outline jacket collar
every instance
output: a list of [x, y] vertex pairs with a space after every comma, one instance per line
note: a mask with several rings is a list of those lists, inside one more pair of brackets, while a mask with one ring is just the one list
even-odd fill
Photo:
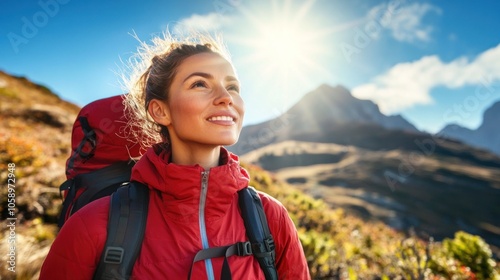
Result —
[[[201, 192], [201, 188], [203, 173], [204, 169], [199, 165], [188, 166], [175, 164], [170, 162], [171, 152], [169, 149], [162, 145], [157, 144], [150, 148], [142, 158], [137, 162], [132, 171], [132, 175], [131, 179], [148, 185], [150, 189], [160, 192], [164, 204], [169, 206], [164, 210], [175, 216], [181, 215], [185, 218], [189, 214], [197, 214]], [[238, 157], [221, 146], [221, 165], [211, 168], [208, 175], [207, 212], [215, 214], [214, 218], [223, 215], [236, 192], [241, 189], [248, 186], [249, 180], [249, 176], [247, 171], [239, 165]]]

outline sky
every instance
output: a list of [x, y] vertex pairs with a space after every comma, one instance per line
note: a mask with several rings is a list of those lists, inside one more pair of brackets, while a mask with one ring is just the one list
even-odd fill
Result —
[[13, 75], [24, 76], [51, 89], [62, 98], [81, 106], [94, 100], [125, 92], [119, 76], [127, 71], [126, 65], [136, 52], [141, 42], [148, 42], [167, 31], [174, 34], [187, 30], [198, 29], [220, 34], [227, 45], [242, 86], [242, 96], [246, 103], [245, 125], [254, 124], [279, 116], [306, 94], [322, 84], [341, 85], [349, 89], [356, 98], [373, 100], [385, 115], [400, 114], [422, 131], [437, 133], [447, 124], [454, 123], [473, 129], [481, 125], [483, 112], [500, 98], [500, 1], [491, 0], [479, 1], [423, 1], [409, 0], [373, 1], [305, 0], [254, 0], [162, 1], [156, 0], [130, 1], [35, 0], [31, 1], [3, 0], [0, 6], [0, 70]]

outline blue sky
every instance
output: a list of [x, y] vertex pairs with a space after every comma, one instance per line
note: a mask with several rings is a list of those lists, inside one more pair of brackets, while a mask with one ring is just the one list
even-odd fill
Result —
[[306, 93], [323, 83], [346, 86], [357, 98], [374, 100], [385, 114], [401, 114], [421, 130], [437, 133], [446, 123], [457, 123], [473, 129], [481, 124], [483, 111], [500, 99], [500, 1], [427, 1], [405, 0], [379, 1], [333, 1], [329, 0], [303, 1], [240, 0], [194, 1], [102, 1], [50, 0], [30, 1], [4, 0], [0, 5], [0, 70], [16, 75], [25, 76], [52, 89], [64, 99], [82, 106], [93, 100], [123, 92], [117, 73], [123, 69], [123, 63], [136, 52], [139, 42], [130, 34], [136, 34], [139, 39], [147, 42], [168, 28], [173, 31], [202, 26], [206, 30], [220, 32], [225, 39], [242, 83], [242, 94], [246, 104], [245, 124], [253, 124], [278, 116], [296, 102]]

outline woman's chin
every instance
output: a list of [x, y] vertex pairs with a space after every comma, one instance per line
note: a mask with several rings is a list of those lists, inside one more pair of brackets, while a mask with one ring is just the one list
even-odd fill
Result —
[[218, 141], [221, 143], [219, 144], [217, 145], [224, 146], [230, 146], [234, 145], [237, 141], [237, 139], [233, 140], [223, 141]]
[[235, 144], [238, 140], [238, 136], [240, 135], [226, 135], [222, 137], [216, 137], [218, 138], [214, 139], [213, 143], [216, 143], [217, 145], [224, 146], [231, 146]]

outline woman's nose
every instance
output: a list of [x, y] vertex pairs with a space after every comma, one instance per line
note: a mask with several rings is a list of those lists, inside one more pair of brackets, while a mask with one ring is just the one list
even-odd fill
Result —
[[217, 94], [215, 99], [214, 102], [217, 105], [222, 104], [229, 105], [233, 103], [233, 98], [232, 96], [226, 88], [222, 86], [221, 86], [217, 88]]

